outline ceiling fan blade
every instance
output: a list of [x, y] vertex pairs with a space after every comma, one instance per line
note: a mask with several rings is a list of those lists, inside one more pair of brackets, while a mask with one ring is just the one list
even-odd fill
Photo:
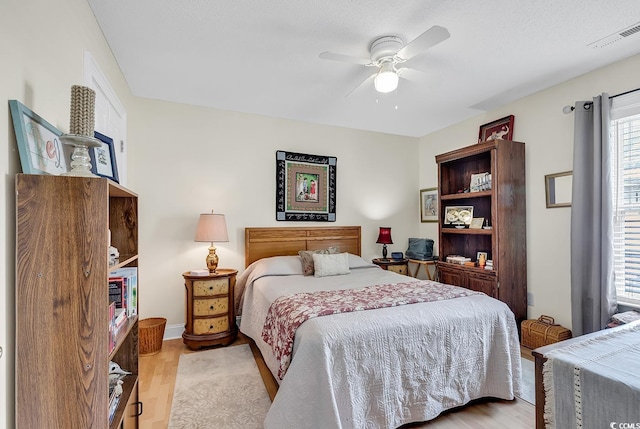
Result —
[[341, 54], [337, 54], [329, 52], [323, 52], [319, 54], [319, 58], [329, 60], [344, 62], [369, 66], [373, 65], [370, 58], [363, 58], [346, 55]]
[[356, 92], [362, 88], [363, 88], [372, 82], [374, 78], [377, 74], [377, 72], [372, 74], [366, 78], [350, 91], [345, 95], [345, 98], [348, 97], [355, 92]]
[[449, 38], [450, 34], [446, 28], [436, 25], [426, 31], [398, 51], [396, 55], [402, 59], [407, 60], [423, 52]]
[[405, 67], [397, 69], [397, 73], [400, 78], [406, 79], [412, 82], [424, 83], [429, 81], [429, 75], [426, 73], [416, 69], [408, 68]]

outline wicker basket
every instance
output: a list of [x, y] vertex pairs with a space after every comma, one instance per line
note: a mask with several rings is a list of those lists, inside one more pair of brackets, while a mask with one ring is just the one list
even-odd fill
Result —
[[522, 336], [522, 345], [530, 349], [533, 349], [571, 338], [572, 334], [570, 330], [555, 323], [554, 319], [549, 316], [542, 315], [536, 320], [527, 320], [523, 321], [521, 326]]
[[167, 319], [163, 318], [147, 318], [149, 319], [144, 319], [139, 322], [139, 356], [152, 355], [159, 353], [161, 350], [164, 333]]

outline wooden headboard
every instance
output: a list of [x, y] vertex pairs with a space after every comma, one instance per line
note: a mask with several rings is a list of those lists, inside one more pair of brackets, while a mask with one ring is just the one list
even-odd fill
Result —
[[288, 255], [297, 255], [299, 250], [315, 250], [337, 245], [341, 252], [347, 252], [357, 255], [361, 255], [361, 226], [349, 226], [339, 227], [267, 227], [245, 228], [245, 267], [253, 262], [266, 257]]

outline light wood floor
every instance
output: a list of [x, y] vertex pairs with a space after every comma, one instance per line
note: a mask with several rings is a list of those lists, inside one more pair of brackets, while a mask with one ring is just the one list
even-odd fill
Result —
[[[166, 429], [169, 421], [173, 392], [180, 353], [193, 353], [182, 343], [182, 339], [164, 341], [161, 352], [152, 356], [141, 356], [139, 361], [140, 381], [140, 399], [143, 403], [143, 413], [140, 419], [140, 429]], [[535, 427], [535, 407], [519, 398], [513, 401], [485, 400], [476, 401], [462, 408], [450, 411], [429, 422], [406, 425], [402, 429], [502, 429], [530, 429]], [[273, 398], [277, 390], [277, 384], [263, 362], [254, 345], [252, 349], [269, 395]], [[238, 338], [232, 345], [251, 343], [248, 338], [240, 334]], [[532, 360], [530, 352], [523, 348], [522, 355]]]

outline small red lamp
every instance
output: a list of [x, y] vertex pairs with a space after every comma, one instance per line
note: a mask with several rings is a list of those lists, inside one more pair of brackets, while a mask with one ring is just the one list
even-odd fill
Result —
[[383, 259], [387, 259], [387, 244], [393, 244], [391, 236], [391, 227], [379, 227], [379, 235], [376, 243], [383, 244], [382, 255], [383, 255]]

